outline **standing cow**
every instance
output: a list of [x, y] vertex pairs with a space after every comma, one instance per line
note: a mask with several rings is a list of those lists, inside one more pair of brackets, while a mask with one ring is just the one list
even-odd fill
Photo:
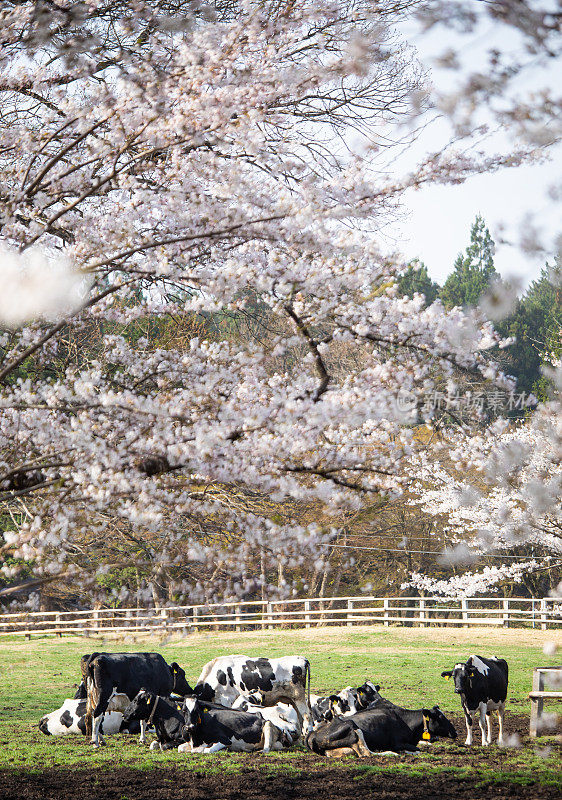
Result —
[[[508, 682], [508, 664], [504, 659], [492, 658], [486, 658], [472, 654], [465, 663], [457, 663], [452, 670], [441, 672], [442, 677], [454, 679], [455, 693], [459, 694], [466, 721], [467, 733], [465, 744], [471, 745], [473, 741], [472, 729], [473, 723], [472, 715], [478, 710], [482, 739], [482, 746], [490, 745], [492, 740], [491, 725], [491, 710], [498, 710], [499, 731], [498, 744], [503, 746], [503, 728]], [[487, 732], [484, 728], [485, 719], [487, 723]]]
[[216, 658], [205, 665], [193, 690], [196, 697], [203, 701], [211, 701], [230, 707], [238, 697], [242, 695], [263, 706], [273, 706], [280, 702], [293, 706], [299, 718], [299, 723], [303, 731], [311, 730], [310, 693], [310, 664], [306, 658], [299, 656], [290, 656], [274, 659], [241, 655], [233, 655]]
[[[142, 688], [159, 695], [168, 696], [173, 693], [183, 696], [192, 694], [193, 690], [186, 680], [184, 671], [176, 662], [169, 666], [159, 653], [96, 653], [82, 656], [81, 669], [84, 683], [87, 689], [87, 712], [86, 717], [87, 731], [91, 730], [91, 742], [95, 748], [99, 746], [99, 728], [110, 698], [114, 692], [124, 693], [131, 701]], [[146, 740], [146, 724], [142, 720], [140, 742], [144, 744]]]

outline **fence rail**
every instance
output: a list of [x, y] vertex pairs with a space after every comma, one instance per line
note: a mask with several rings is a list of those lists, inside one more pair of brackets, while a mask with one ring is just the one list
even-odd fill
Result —
[[545, 630], [562, 626], [562, 601], [551, 598], [468, 598], [458, 601], [444, 601], [429, 597], [361, 597], [316, 598], [165, 607], [159, 608], [102, 608], [82, 611], [26, 612], [0, 615], [0, 636], [20, 634], [30, 638], [32, 634], [51, 635], [92, 635], [113, 633], [146, 633], [165, 634], [203, 629], [240, 631], [244, 630], [312, 627], [330, 625], [369, 625], [374, 624], [424, 627], [435, 626], [482, 626], [531, 627]]

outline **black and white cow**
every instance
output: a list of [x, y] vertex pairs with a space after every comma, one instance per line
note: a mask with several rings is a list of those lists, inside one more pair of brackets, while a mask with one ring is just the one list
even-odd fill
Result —
[[310, 695], [310, 704], [312, 720], [314, 726], [325, 720], [331, 720], [335, 716], [348, 716], [368, 707], [376, 700], [380, 698], [380, 686], [373, 684], [370, 680], [358, 688], [346, 687], [338, 693], [327, 696]]
[[415, 751], [420, 740], [432, 740], [436, 737], [456, 738], [456, 729], [436, 706], [430, 709], [409, 710], [400, 708], [388, 703], [345, 717], [335, 717], [332, 721], [323, 723], [306, 736], [306, 744], [309, 749], [322, 755], [339, 756], [354, 754], [358, 756], [367, 756], [377, 751]]
[[265, 706], [272, 706], [280, 702], [291, 705], [297, 713], [301, 727], [304, 731], [311, 730], [310, 711], [310, 665], [308, 659], [300, 656], [289, 656], [276, 659], [241, 655], [232, 655], [216, 658], [205, 665], [193, 690], [196, 697], [203, 701], [215, 702], [230, 708], [239, 696], [243, 695], [254, 703]]
[[[99, 727], [111, 695], [115, 692], [123, 693], [132, 701], [141, 689], [146, 689], [158, 695], [169, 696], [173, 692], [183, 697], [192, 694], [193, 690], [186, 680], [184, 671], [176, 662], [169, 666], [159, 653], [95, 653], [81, 657], [81, 670], [84, 682], [87, 688], [87, 708], [86, 717], [87, 731], [91, 723], [91, 742], [95, 747], [99, 746]], [[146, 740], [145, 724], [141, 720], [141, 731], [140, 742], [144, 744]]]
[[298, 715], [293, 707], [284, 703], [278, 703], [274, 706], [270, 706], [266, 707], [252, 703], [243, 696], [241, 694], [232, 705], [233, 709], [247, 712], [253, 714], [258, 714], [275, 725], [275, 727], [284, 732], [288, 737], [287, 741], [296, 742], [300, 736], [301, 726]]
[[[59, 736], [63, 735], [76, 734], [86, 735], [86, 711], [87, 703], [86, 699], [78, 699], [74, 698], [65, 700], [60, 708], [42, 717], [38, 725], [40, 731], [47, 735]], [[100, 735], [105, 734], [109, 735], [117, 733], [140, 733], [140, 723], [133, 723], [129, 725], [123, 723], [123, 715], [121, 711], [129, 703], [129, 699], [124, 695], [116, 694], [110, 699], [107, 710], [100, 725]]]
[[[442, 677], [454, 679], [455, 693], [460, 695], [467, 728], [467, 736], [465, 744], [471, 745], [473, 741], [472, 729], [473, 723], [472, 715], [478, 710], [482, 739], [482, 746], [490, 745], [492, 740], [491, 721], [491, 712], [497, 709], [499, 724], [498, 744], [503, 745], [503, 728], [508, 682], [508, 664], [504, 659], [492, 658], [486, 658], [472, 654], [465, 663], [457, 663], [452, 670], [441, 672]], [[484, 727], [485, 719], [487, 723], [487, 732]]]
[[382, 699], [379, 693], [380, 685], [374, 685], [371, 681], [367, 681], [361, 686], [356, 688], [350, 687], [346, 687], [337, 694], [330, 697], [331, 703], [331, 710], [334, 716], [349, 716], [367, 708], [375, 701]]
[[294, 740], [259, 713], [255, 714], [218, 705], [218, 704], [202, 701], [194, 697], [184, 700], [183, 713], [185, 718], [184, 735], [186, 742], [177, 747], [179, 752], [213, 753], [225, 749], [241, 752], [281, 750], [291, 745]]
[[152, 692], [141, 689], [124, 711], [123, 719], [126, 724], [133, 724], [135, 720], [142, 725], [153, 725], [158, 739], [150, 744], [150, 750], [159, 749], [164, 750], [175, 747], [184, 742], [183, 733], [185, 722], [185, 717], [173, 700], [157, 695]]

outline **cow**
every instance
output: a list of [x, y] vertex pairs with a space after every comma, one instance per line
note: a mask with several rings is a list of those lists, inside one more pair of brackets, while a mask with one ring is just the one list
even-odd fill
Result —
[[356, 688], [346, 687], [337, 694], [330, 696], [330, 707], [332, 715], [349, 716], [367, 708], [375, 701], [381, 699], [379, 692], [381, 686], [373, 684], [371, 681], [367, 681], [361, 686]]
[[[46, 735], [58, 736], [72, 734], [86, 735], [86, 711], [87, 703], [86, 699], [69, 698], [65, 700], [60, 708], [42, 717], [38, 725], [40, 731]], [[100, 735], [105, 734], [109, 735], [117, 733], [139, 733], [140, 726], [137, 722], [130, 725], [123, 724], [123, 715], [120, 711], [130, 702], [126, 695], [115, 694], [108, 703], [108, 707], [100, 725]]]
[[258, 705], [271, 706], [280, 702], [292, 705], [298, 716], [301, 729], [307, 731], [311, 729], [310, 712], [310, 664], [306, 658], [299, 656], [290, 656], [274, 659], [241, 655], [233, 655], [216, 658], [205, 664], [193, 691], [199, 700], [219, 703], [229, 708], [241, 694]]
[[193, 697], [185, 699], [182, 711], [185, 719], [183, 734], [186, 742], [178, 746], [178, 752], [214, 753], [224, 749], [240, 752], [282, 750], [293, 743], [292, 737], [288, 736], [271, 722], [260, 715], [225, 707], [215, 703], [206, 702]]
[[157, 749], [166, 750], [175, 747], [184, 742], [183, 731], [185, 724], [185, 719], [176, 702], [168, 698], [157, 695], [142, 688], [124, 710], [123, 720], [127, 725], [137, 721], [142, 725], [154, 725], [157, 739], [150, 744], [151, 751]]
[[305, 741], [307, 747], [318, 754], [330, 756], [340, 756], [353, 754], [359, 756], [369, 756], [375, 751], [415, 751], [420, 740], [430, 741], [439, 736], [456, 739], [456, 729], [436, 706], [430, 709], [408, 710], [399, 708], [390, 703], [383, 703], [346, 717], [336, 717], [331, 721], [322, 723], [312, 732], [307, 735]]
[[297, 713], [293, 707], [284, 703], [279, 703], [274, 706], [266, 707], [249, 702], [247, 699], [240, 695], [232, 706], [233, 709], [259, 715], [273, 723], [275, 727], [283, 731], [290, 738], [293, 743], [297, 741], [299, 737], [301, 727]]
[[375, 701], [381, 697], [379, 693], [380, 686], [368, 681], [357, 689], [350, 686], [343, 689], [338, 693], [327, 696], [310, 695], [310, 707], [313, 726], [317, 726], [321, 722], [326, 720], [330, 721], [335, 715], [342, 716], [348, 716], [369, 707]]
[[[467, 731], [466, 745], [472, 745], [473, 739], [472, 729], [473, 723], [472, 715], [478, 710], [482, 739], [482, 746], [490, 745], [492, 740], [491, 721], [491, 712], [497, 709], [499, 727], [498, 744], [503, 746], [503, 730], [505, 707], [508, 685], [508, 664], [504, 659], [492, 658], [486, 658], [472, 654], [465, 663], [458, 662], [453, 669], [441, 673], [442, 677], [453, 678], [454, 682], [454, 692], [460, 695], [462, 707], [465, 715]], [[484, 728], [485, 719], [487, 723], [487, 732]]]
[[[142, 688], [167, 697], [173, 692], [183, 697], [192, 694], [193, 690], [186, 680], [184, 670], [175, 662], [169, 665], [159, 653], [144, 653], [95, 653], [83, 656], [81, 660], [81, 670], [84, 683], [87, 688], [87, 705], [86, 722], [88, 733], [91, 725], [91, 742], [94, 747], [99, 747], [99, 728], [110, 697], [114, 691], [125, 694], [132, 701]], [[146, 725], [141, 721], [140, 743], [146, 743]]]

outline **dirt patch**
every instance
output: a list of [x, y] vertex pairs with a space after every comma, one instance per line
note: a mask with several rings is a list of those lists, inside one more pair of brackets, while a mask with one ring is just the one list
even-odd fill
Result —
[[[110, 771], [90, 770], [45, 770], [39, 774], [25, 775], [14, 773], [0, 773], [0, 797], [4, 800], [57, 800], [68, 796], [102, 797], [106, 800], [137, 800], [148, 798], [152, 800], [257, 800], [268, 798], [285, 798], [289, 800], [327, 800], [357, 800], [358, 795], [381, 799], [392, 798], [419, 800], [421, 787], [419, 777], [360, 773], [353, 769], [324, 768], [318, 771], [308, 760], [307, 768], [295, 773], [287, 774], [251, 769], [235, 774], [206, 774], [202, 772], [185, 772], [180, 769], [168, 768], [147, 772], [123, 768]], [[450, 774], [423, 777], [423, 800], [466, 800], [474, 800], [474, 796], [531, 800], [547, 800], [560, 797], [559, 790], [538, 785], [526, 785], [479, 782], [476, 794], [474, 781], [461, 780]]]

